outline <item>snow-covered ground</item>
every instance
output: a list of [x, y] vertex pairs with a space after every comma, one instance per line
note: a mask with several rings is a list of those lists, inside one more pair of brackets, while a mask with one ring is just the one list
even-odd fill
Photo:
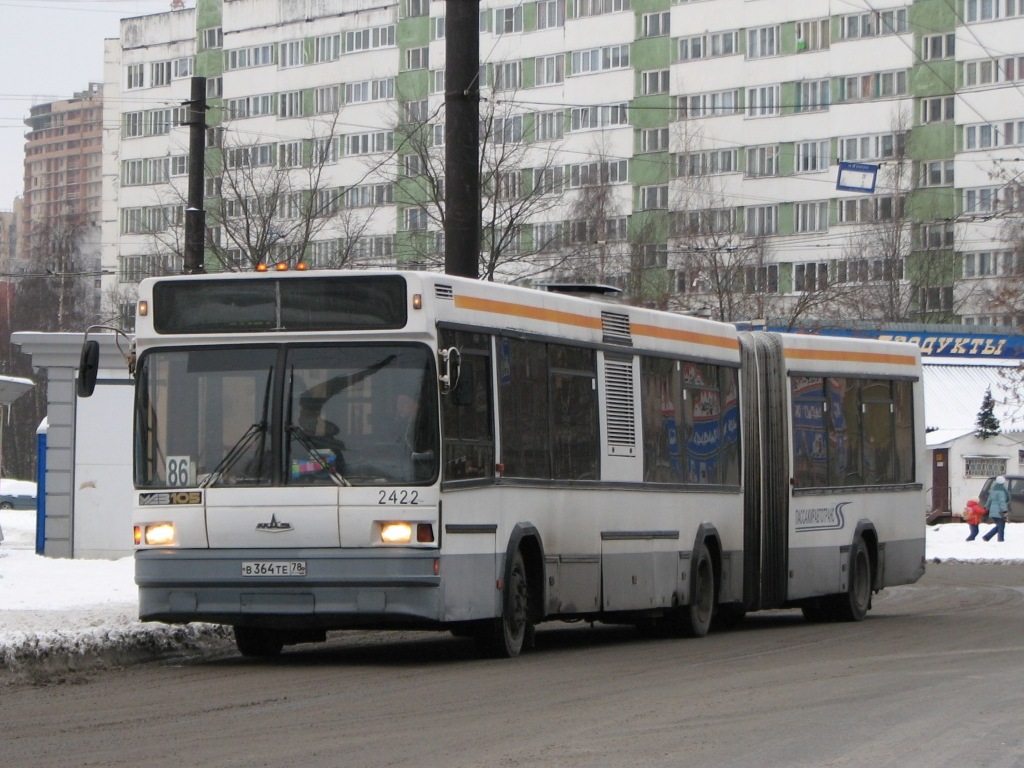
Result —
[[134, 582], [134, 565], [131, 557], [115, 560], [79, 560], [47, 558], [35, 554], [35, 510], [0, 510], [0, 531], [4, 537], [0, 545], [0, 684], [7, 678], [43, 678], [100, 666], [121, 664], [166, 653], [189, 651], [211, 643], [222, 644], [227, 634], [221, 627], [200, 624], [181, 627], [139, 622], [137, 591]]
[[[63, 669], [121, 663], [136, 658], [151, 657], [155, 653], [199, 648], [213, 641], [222, 645], [227, 634], [223, 629], [209, 625], [171, 626], [137, 621], [138, 604], [132, 557], [114, 561], [54, 559], [35, 555], [35, 510], [0, 510], [0, 528], [5, 538], [0, 545], [0, 670], [34, 674], [41, 669], [50, 673]], [[928, 561], [1024, 562], [1024, 523], [1008, 524], [1005, 542], [966, 541], [966, 524], [948, 524], [927, 528], [926, 551]], [[991, 526], [982, 525], [983, 534]]]

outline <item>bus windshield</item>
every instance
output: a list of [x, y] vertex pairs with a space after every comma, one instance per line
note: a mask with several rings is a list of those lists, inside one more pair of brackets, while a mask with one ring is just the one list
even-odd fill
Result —
[[135, 485], [144, 488], [225, 486], [425, 484], [436, 480], [439, 454], [438, 406], [434, 358], [428, 347], [410, 344], [335, 344], [310, 346], [260, 346], [151, 351], [140, 362], [136, 418]]

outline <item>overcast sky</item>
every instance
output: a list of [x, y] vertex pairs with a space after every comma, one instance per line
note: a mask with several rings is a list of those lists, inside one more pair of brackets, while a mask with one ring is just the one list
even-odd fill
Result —
[[[4, 30], [0, 50], [0, 129], [0, 210], [11, 210], [14, 198], [22, 193], [24, 168], [24, 121], [30, 107], [35, 104], [69, 98], [76, 92], [86, 90], [90, 82], [101, 82], [103, 74], [103, 42], [105, 38], [118, 37], [120, 18], [170, 11], [170, 0], [0, 0], [0, 29]], [[194, 7], [194, 0], [186, 0], [186, 7]]]

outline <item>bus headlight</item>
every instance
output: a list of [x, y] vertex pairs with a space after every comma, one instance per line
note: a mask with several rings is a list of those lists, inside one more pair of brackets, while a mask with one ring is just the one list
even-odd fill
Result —
[[142, 543], [154, 546], [169, 545], [175, 543], [176, 539], [176, 531], [173, 523], [167, 522], [146, 524], [143, 529]]
[[382, 522], [380, 525], [380, 535], [382, 543], [393, 544], [406, 544], [410, 542], [412, 538], [412, 525], [407, 522]]

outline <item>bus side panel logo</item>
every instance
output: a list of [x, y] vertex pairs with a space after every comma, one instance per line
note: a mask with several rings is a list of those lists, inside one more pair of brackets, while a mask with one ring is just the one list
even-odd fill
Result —
[[795, 514], [796, 532], [820, 530], [838, 530], [843, 528], [845, 524], [844, 508], [852, 502], [838, 502], [830, 507], [819, 507], [807, 509], [796, 509]]

